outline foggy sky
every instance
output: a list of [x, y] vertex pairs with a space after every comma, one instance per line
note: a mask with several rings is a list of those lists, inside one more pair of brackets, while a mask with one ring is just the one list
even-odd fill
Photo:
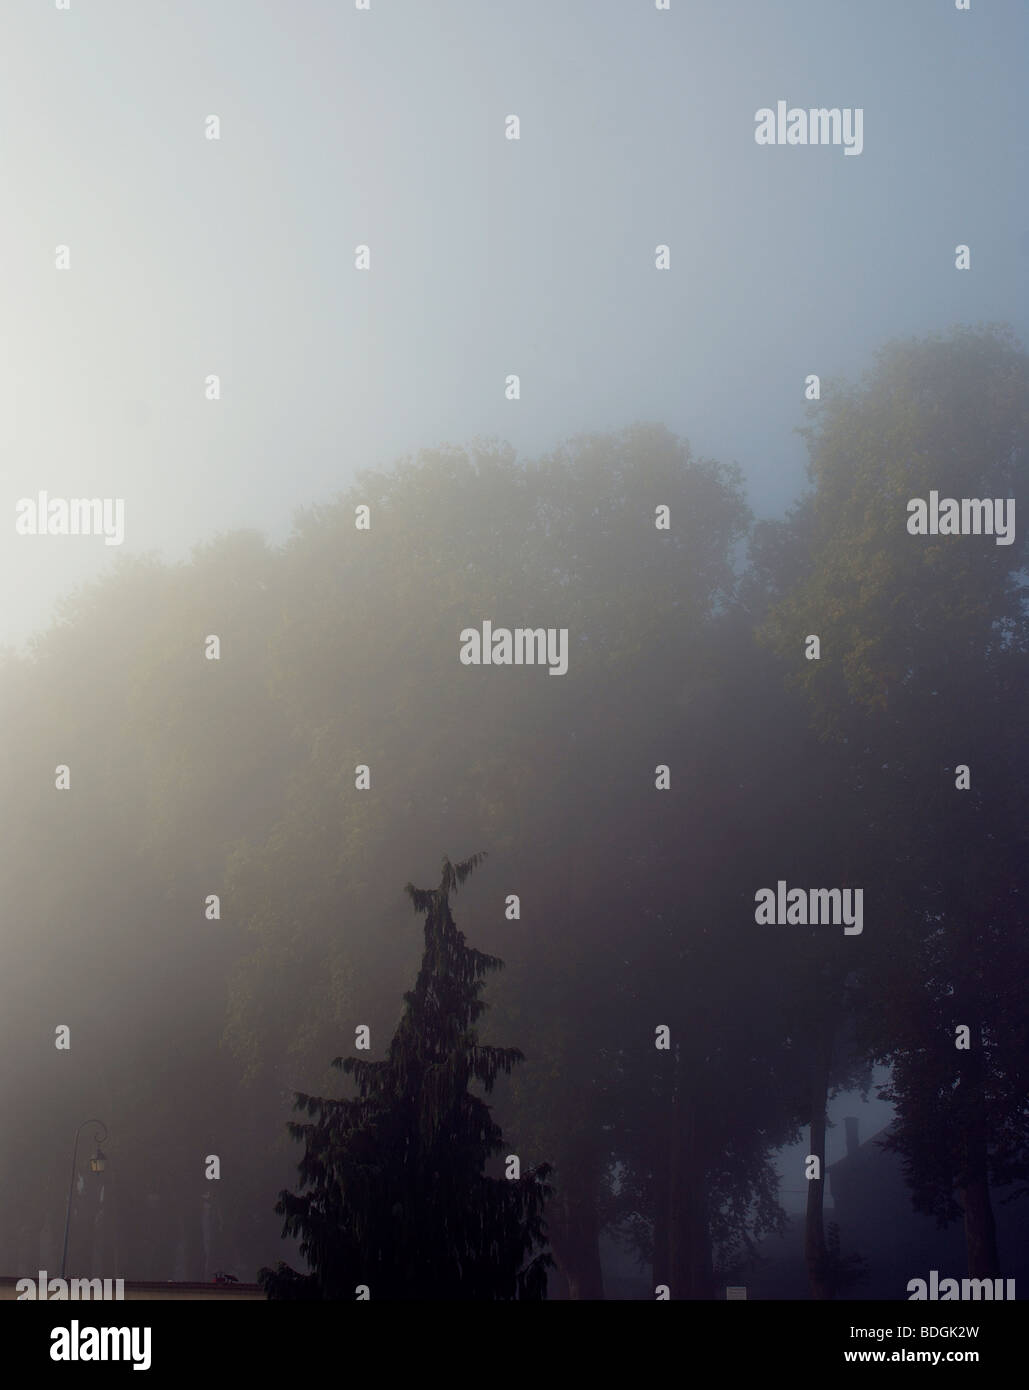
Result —
[[[572, 434], [652, 418], [687, 436], [699, 453], [741, 463], [756, 513], [780, 514], [803, 485], [803, 376], [857, 375], [883, 339], [1003, 318], [1026, 330], [1027, 191], [1011, 156], [1021, 127], [1029, 12], [1015, 0], [955, 11], [946, 1], [676, 0], [665, 14], [645, 0], [375, 0], [366, 14], [344, 0], [75, 0], [67, 13], [46, 4], [6, 7], [0, 100], [6, 214], [1, 222], [0, 446], [4, 455], [1, 641], [19, 640], [47, 621], [55, 597], [113, 560], [100, 537], [16, 537], [14, 503], [24, 495], [124, 497], [127, 551], [156, 549], [174, 559], [216, 531], [250, 525], [282, 540], [295, 508], [341, 490], [356, 471], [431, 445], [497, 435], [532, 456]], [[764, 149], [754, 143], [754, 113], [777, 102], [864, 108], [864, 152], [851, 159], [840, 148]], [[972, 272], [954, 272], [954, 245], [972, 246]], [[352, 267], [357, 243], [372, 247], [370, 273]], [[521, 375], [522, 400], [504, 400], [506, 373]], [[671, 272], [654, 271], [656, 244], [671, 246]], [[204, 400], [206, 374], [221, 376], [223, 400]], [[71, 246], [71, 271], [54, 270], [56, 245]], [[520, 116], [521, 141], [504, 140], [504, 118]], [[207, 115], [221, 117], [221, 141], [203, 138]]]

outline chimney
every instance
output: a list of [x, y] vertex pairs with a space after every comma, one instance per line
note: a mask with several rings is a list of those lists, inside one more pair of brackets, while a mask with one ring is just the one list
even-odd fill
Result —
[[855, 1117], [845, 1117], [846, 1150], [847, 1156], [851, 1157], [857, 1153], [859, 1146], [859, 1119]]

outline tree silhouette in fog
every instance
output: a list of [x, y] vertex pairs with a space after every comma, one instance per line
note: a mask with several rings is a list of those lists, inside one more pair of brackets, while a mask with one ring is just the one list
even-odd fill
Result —
[[357, 1098], [336, 1100], [297, 1094], [295, 1108], [314, 1117], [313, 1123], [289, 1123], [291, 1135], [307, 1145], [299, 1166], [300, 1193], [282, 1192], [275, 1210], [285, 1217], [283, 1236], [300, 1237], [300, 1250], [312, 1269], [304, 1276], [281, 1262], [276, 1271], [262, 1268], [259, 1278], [272, 1299], [353, 1299], [362, 1285], [374, 1299], [543, 1299], [550, 1256], [542, 1252], [547, 1165], [513, 1178], [488, 1177], [485, 1164], [503, 1147], [503, 1137], [485, 1101], [468, 1090], [474, 1080], [490, 1093], [499, 1073], [508, 1073], [523, 1056], [517, 1049], [480, 1046], [474, 1025], [487, 1006], [479, 997], [486, 973], [502, 968], [502, 961], [468, 947], [453, 918], [448, 898], [485, 857], [477, 855], [455, 866], [445, 857], [438, 889], [406, 888], [416, 912], [425, 915], [425, 947], [420, 971], [384, 1061], [335, 1058], [333, 1065], [356, 1080]]

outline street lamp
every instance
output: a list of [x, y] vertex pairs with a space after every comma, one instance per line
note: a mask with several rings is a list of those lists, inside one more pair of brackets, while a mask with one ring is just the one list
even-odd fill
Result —
[[95, 1120], [86, 1120], [76, 1130], [74, 1143], [67, 1202], [63, 1252], [60, 1278], [65, 1278], [67, 1260], [71, 1207], [76, 1173], [77, 1143], [82, 1130], [89, 1124], [97, 1126], [96, 1149], [90, 1160], [90, 1170], [95, 1173], [101, 1173], [105, 1170], [106, 1158], [99, 1146], [107, 1137], [107, 1128], [103, 1123]]

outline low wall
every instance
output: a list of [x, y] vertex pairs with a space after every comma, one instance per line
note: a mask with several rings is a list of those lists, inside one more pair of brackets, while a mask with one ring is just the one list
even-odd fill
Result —
[[[236, 1301], [265, 1300], [265, 1294], [259, 1285], [241, 1283], [222, 1285], [210, 1283], [145, 1281], [124, 1281], [124, 1301]], [[34, 1276], [0, 1277], [0, 1301], [25, 1301], [16, 1288], [21, 1277], [34, 1278]], [[64, 1305], [91, 1300], [55, 1300], [51, 1297], [48, 1301]]]

